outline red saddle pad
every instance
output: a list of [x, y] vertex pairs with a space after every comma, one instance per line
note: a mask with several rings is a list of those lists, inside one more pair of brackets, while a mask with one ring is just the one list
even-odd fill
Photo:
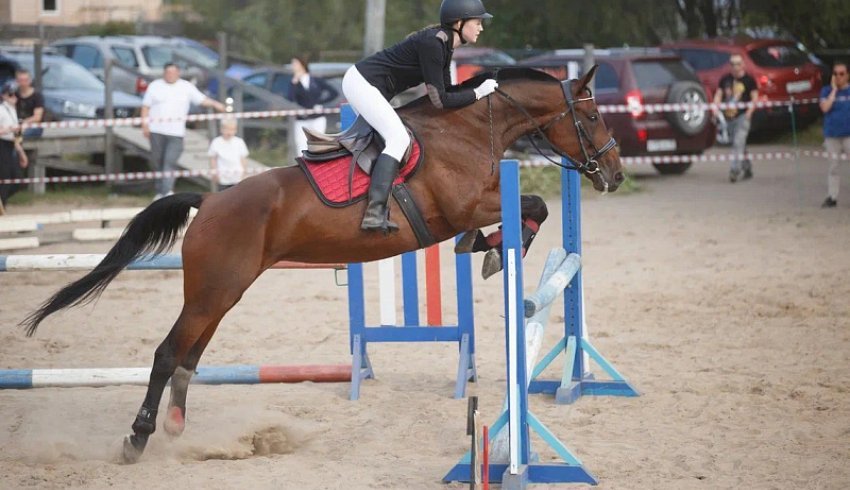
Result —
[[[368, 191], [370, 177], [360, 167], [355, 165], [353, 180], [349, 186], [352, 156], [348, 155], [331, 161], [319, 162], [312, 162], [302, 157], [297, 159], [300, 166], [304, 171], [312, 187], [325, 204], [335, 207], [342, 207], [350, 205], [363, 199]], [[414, 138], [410, 155], [400, 170], [398, 177], [394, 180], [394, 185], [404, 182], [414, 174], [421, 161], [422, 152], [419, 142]]]

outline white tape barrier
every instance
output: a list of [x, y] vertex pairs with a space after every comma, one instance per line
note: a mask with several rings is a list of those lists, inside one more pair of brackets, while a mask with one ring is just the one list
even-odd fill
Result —
[[[759, 109], [778, 107], [790, 107], [796, 105], [809, 105], [818, 103], [820, 99], [816, 98], [805, 98], [799, 99], [792, 98], [781, 101], [768, 101], [762, 100], [753, 102], [685, 104], [677, 103], [649, 104], [611, 104], [598, 106], [601, 113], [621, 113], [642, 112], [653, 113], [739, 109], [745, 109], [753, 105]], [[184, 117], [148, 119], [148, 122], [185, 122], [218, 120], [226, 118], [241, 119], [257, 119], [283, 117], [337, 114], [341, 112], [339, 108], [259, 111], [232, 113], [192, 114]], [[21, 129], [36, 128], [85, 128], [131, 126], [140, 126], [144, 120], [140, 116], [131, 118], [120, 118], [60, 121], [24, 124]], [[850, 98], [842, 97], [835, 100], [841, 101], [850, 100]], [[12, 128], [0, 128], [0, 132], [5, 131]]]

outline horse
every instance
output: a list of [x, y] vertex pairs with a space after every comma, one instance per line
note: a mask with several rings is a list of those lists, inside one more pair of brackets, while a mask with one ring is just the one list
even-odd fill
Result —
[[[46, 317], [61, 309], [93, 301], [130, 262], [144, 256], [162, 254], [174, 244], [194, 208], [199, 209], [183, 237], [184, 306], [168, 334], [156, 350], [146, 394], [132, 426], [133, 433], [124, 438], [123, 458], [126, 463], [137, 462], [156, 427], [157, 414], [166, 383], [172, 381], [165, 430], [176, 437], [185, 430], [187, 387], [201, 357], [224, 315], [238, 302], [248, 287], [269, 267], [282, 260], [316, 263], [366, 262], [385, 258], [421, 248], [409, 223], [399, 219], [400, 231], [388, 234], [361, 231], [358, 225], [366, 204], [361, 202], [344, 208], [330, 208], [320, 201], [299, 166], [276, 168], [244, 180], [236, 186], [219, 193], [179, 193], [155, 201], [133, 218], [107, 255], [91, 272], [61, 289], [20, 323], [30, 337]], [[475, 77], [463, 86], [476, 86], [486, 77], [498, 77], [498, 92], [461, 109], [440, 110], [424, 96], [399, 109], [400, 117], [413, 129], [425, 151], [421, 167], [407, 182], [420, 208], [428, 229], [438, 242], [500, 221], [499, 166], [496, 160], [520, 137], [534, 133], [548, 141], [554, 151], [572, 163], [569, 167], [584, 174], [598, 191], [614, 191], [624, 178], [617, 147], [605, 125], [588, 86], [596, 67], [579, 79], [562, 82], [546, 73], [526, 68], [505, 69]], [[522, 213], [540, 221], [540, 197], [531, 196]], [[399, 212], [396, 203], [391, 203], [391, 212]]]

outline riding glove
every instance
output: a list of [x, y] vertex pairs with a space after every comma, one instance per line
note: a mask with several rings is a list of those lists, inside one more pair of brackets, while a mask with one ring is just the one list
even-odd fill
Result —
[[476, 101], [491, 94], [498, 88], [498, 84], [496, 80], [492, 79], [487, 79], [480, 85], [474, 90]]

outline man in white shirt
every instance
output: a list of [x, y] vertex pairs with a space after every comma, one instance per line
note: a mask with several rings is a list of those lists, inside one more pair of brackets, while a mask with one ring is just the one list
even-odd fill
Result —
[[[219, 102], [207, 97], [189, 82], [180, 78], [180, 69], [173, 63], [167, 63], [164, 68], [163, 78], [153, 81], [148, 87], [143, 99], [141, 113], [143, 134], [150, 139], [151, 151], [151, 160], [155, 168], [164, 171], [176, 170], [178, 160], [183, 150], [183, 138], [185, 134], [185, 120], [191, 104], [207, 107], [211, 107], [220, 112], [225, 112], [225, 106]], [[156, 199], [173, 193], [175, 177], [165, 177], [158, 182]]]
[[237, 123], [235, 119], [226, 119], [221, 121], [221, 135], [212, 140], [207, 154], [211, 159], [211, 167], [214, 181], [219, 184], [219, 190], [224, 190], [237, 184], [241, 181], [246, 171], [249, 152], [244, 140], [237, 136]]

